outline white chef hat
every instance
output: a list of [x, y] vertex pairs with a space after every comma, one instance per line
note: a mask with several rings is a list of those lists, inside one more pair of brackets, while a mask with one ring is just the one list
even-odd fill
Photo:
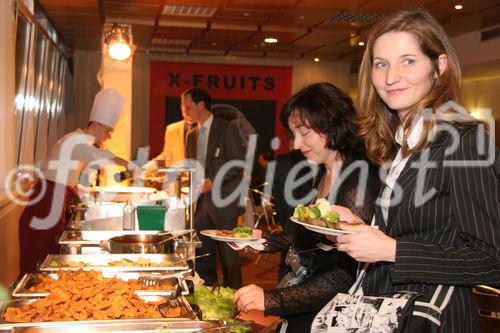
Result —
[[114, 129], [118, 121], [121, 113], [125, 104], [125, 98], [117, 91], [113, 89], [103, 89], [96, 94], [91, 112], [90, 114], [89, 121], [93, 121], [110, 127]]

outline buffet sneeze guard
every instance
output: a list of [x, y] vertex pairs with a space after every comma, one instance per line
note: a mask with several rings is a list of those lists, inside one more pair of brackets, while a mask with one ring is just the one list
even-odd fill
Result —
[[[195, 234], [193, 222], [194, 216], [194, 207], [195, 203], [194, 196], [194, 192], [196, 168], [190, 167], [169, 167], [165, 168], [161, 168], [157, 171], [160, 173], [165, 173], [170, 180], [170, 177], [177, 180], [177, 195], [185, 204], [185, 211], [186, 229], [190, 230], [188, 237], [188, 241], [180, 245], [184, 247], [184, 252], [183, 254], [185, 258], [190, 258], [195, 256], [195, 249], [199, 244], [195, 240]], [[193, 259], [193, 271], [195, 263]]]

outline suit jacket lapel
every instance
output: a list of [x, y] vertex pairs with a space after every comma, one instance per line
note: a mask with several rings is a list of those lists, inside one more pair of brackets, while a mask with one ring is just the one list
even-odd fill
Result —
[[[411, 191], [414, 187], [410, 184], [416, 180], [418, 174], [418, 170], [411, 167], [412, 163], [420, 156], [420, 153], [413, 153], [410, 157], [402, 171], [396, 181], [395, 186], [405, 190], [405, 192], [399, 194], [398, 197], [394, 197], [395, 193], [393, 188], [393, 192], [391, 195], [391, 205], [389, 208], [388, 215], [386, 223], [387, 224], [386, 229], [389, 232], [392, 228], [394, 219], [401, 205], [401, 201], [413, 197], [408, 191]], [[398, 200], [400, 202], [394, 205], [394, 200]]]
[[194, 127], [188, 131], [187, 135], [185, 151], [186, 158], [196, 160], [197, 145], [197, 141], [199, 132], [197, 127]]
[[[411, 192], [416, 190], [417, 183], [419, 176], [419, 166], [412, 166], [412, 163], [419, 162], [419, 160], [423, 158], [424, 162], [427, 159], [433, 162], [437, 162], [437, 157], [445, 146], [443, 140], [439, 138], [431, 144], [431, 146], [422, 151], [412, 154], [396, 182], [400, 188], [405, 189], [402, 200], [412, 200], [411, 205], [415, 205], [415, 194]], [[398, 211], [400, 204], [390, 207], [388, 216], [388, 224], [389, 230], [392, 223], [389, 222], [394, 220]], [[419, 181], [426, 181], [427, 179], [429, 170], [427, 170], [425, 174], [425, 178]], [[421, 155], [428, 154], [425, 158]]]

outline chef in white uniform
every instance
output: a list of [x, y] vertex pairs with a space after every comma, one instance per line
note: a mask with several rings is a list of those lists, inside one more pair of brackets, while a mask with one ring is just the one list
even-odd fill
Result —
[[85, 129], [78, 129], [67, 134], [59, 140], [53, 148], [48, 160], [43, 163], [41, 169], [43, 176], [34, 187], [27, 205], [20, 219], [19, 226], [20, 256], [20, 274], [36, 271], [37, 262], [43, 259], [48, 253], [59, 253], [59, 247], [56, 239], [63, 232], [66, 222], [66, 216], [70, 205], [79, 201], [75, 190], [83, 170], [90, 164], [102, 165], [107, 164], [117, 164], [132, 170], [140, 170], [140, 168], [102, 148], [103, 142], [110, 138], [119, 119], [125, 103], [125, 99], [118, 91], [111, 89], [102, 89], [95, 97], [88, 125]]

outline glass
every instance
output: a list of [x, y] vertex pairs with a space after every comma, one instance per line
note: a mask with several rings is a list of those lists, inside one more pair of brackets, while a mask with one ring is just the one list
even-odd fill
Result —
[[18, 164], [21, 159], [21, 152], [23, 132], [23, 127], [24, 115], [27, 109], [29, 102], [30, 93], [27, 86], [29, 75], [29, 70], [30, 66], [29, 59], [31, 37], [33, 26], [23, 15], [19, 15], [18, 17], [16, 33], [15, 74], [16, 97], [15, 101], [16, 105], [16, 149], [17, 153], [16, 160]]
[[59, 124], [58, 119], [64, 104], [63, 96], [64, 90], [64, 81], [67, 69], [66, 60], [63, 56], [61, 49], [55, 43], [58, 39], [50, 23], [46, 19], [46, 15], [38, 5], [33, 16], [33, 0], [28, 0], [26, 6], [18, 6], [16, 34], [15, 64], [16, 110], [16, 164], [34, 164], [46, 159], [48, 153], [59, 137]]
[[46, 140], [48, 128], [48, 116], [46, 112], [46, 103], [44, 103], [44, 81], [46, 80], [47, 72], [46, 68], [47, 52], [47, 39], [39, 32], [37, 32], [36, 40], [35, 59], [35, 116], [36, 120], [35, 135], [35, 161], [40, 161], [46, 158], [48, 149]]

